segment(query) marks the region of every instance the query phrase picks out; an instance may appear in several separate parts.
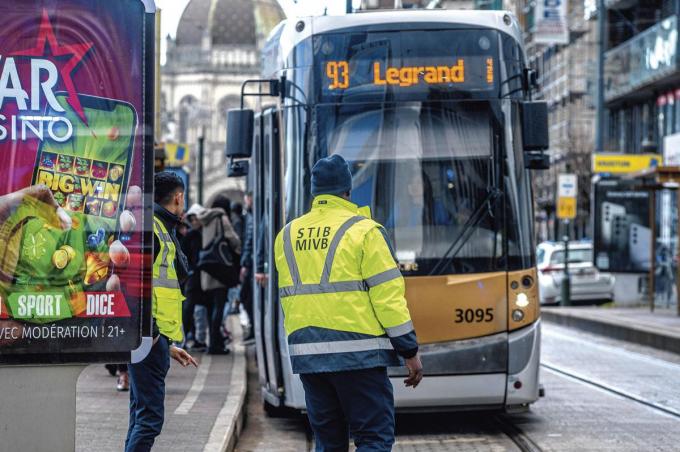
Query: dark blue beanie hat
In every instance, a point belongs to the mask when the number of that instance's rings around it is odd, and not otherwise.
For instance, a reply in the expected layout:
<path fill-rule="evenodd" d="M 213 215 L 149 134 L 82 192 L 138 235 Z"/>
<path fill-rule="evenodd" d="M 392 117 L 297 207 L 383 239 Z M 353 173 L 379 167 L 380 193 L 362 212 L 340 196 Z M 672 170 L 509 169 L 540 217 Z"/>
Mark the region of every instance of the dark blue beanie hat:
<path fill-rule="evenodd" d="M 312 170 L 311 181 L 312 187 L 311 191 L 313 196 L 325 194 L 340 195 L 351 191 L 352 187 L 352 175 L 348 164 L 342 156 L 335 154 L 327 158 L 320 159 L 314 166 Z"/>

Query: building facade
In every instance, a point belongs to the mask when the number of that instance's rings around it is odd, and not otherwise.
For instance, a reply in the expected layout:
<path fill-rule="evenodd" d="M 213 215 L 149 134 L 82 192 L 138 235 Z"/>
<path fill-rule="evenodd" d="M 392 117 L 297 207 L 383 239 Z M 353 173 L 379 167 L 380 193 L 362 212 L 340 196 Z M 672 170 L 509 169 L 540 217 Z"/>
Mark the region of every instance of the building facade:
<path fill-rule="evenodd" d="M 276 0 L 191 0 L 182 15 L 175 39 L 167 37 L 167 60 L 161 71 L 161 111 L 164 142 L 187 143 L 193 156 L 188 167 L 192 180 L 190 193 L 193 201 L 198 201 L 198 150 L 199 136 L 204 138 L 203 183 L 203 199 L 206 204 L 218 193 L 231 192 L 235 194 L 245 187 L 244 179 L 231 179 L 226 177 L 225 143 L 226 139 L 226 113 L 230 108 L 239 108 L 241 83 L 248 78 L 260 78 L 260 50 L 268 34 L 285 16 Z"/>
<path fill-rule="evenodd" d="M 680 4 L 675 0 L 605 0 L 606 18 L 604 81 L 605 124 L 604 151 L 636 154 L 645 151 L 655 151 L 661 153 L 678 153 L 680 126 L 680 67 L 678 63 L 678 16 L 680 12 Z"/>
<path fill-rule="evenodd" d="M 528 0 L 505 1 L 505 8 L 515 13 L 524 31 L 526 48 L 530 66 L 538 72 L 539 89 L 533 98 L 547 101 L 549 110 L 551 168 L 546 171 L 534 171 L 534 189 L 536 204 L 537 235 L 539 240 L 556 240 L 568 232 L 573 239 L 591 236 L 590 214 L 591 158 L 595 143 L 595 83 L 597 59 L 597 21 L 589 15 L 584 1 L 569 1 L 567 8 L 567 16 L 569 32 L 568 44 L 537 44 L 535 37 L 535 19 L 536 3 Z M 565 229 L 556 217 L 556 196 L 557 176 L 563 173 L 575 173 L 578 177 L 578 202 L 576 219 Z"/>

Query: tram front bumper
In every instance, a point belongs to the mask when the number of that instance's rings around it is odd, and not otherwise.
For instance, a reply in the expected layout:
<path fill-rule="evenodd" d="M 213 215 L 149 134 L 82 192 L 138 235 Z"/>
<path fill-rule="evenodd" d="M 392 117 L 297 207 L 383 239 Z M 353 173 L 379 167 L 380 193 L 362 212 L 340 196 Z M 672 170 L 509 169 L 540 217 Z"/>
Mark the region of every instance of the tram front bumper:
<path fill-rule="evenodd" d="M 404 387 L 405 368 L 390 368 L 391 381 L 394 388 L 395 404 L 398 411 L 456 410 L 477 409 L 505 409 L 512 410 L 524 407 L 538 399 L 539 387 L 538 375 L 540 356 L 540 320 L 520 330 L 476 339 L 438 344 L 429 344 L 421 347 L 425 376 L 420 385 L 415 389 Z"/>

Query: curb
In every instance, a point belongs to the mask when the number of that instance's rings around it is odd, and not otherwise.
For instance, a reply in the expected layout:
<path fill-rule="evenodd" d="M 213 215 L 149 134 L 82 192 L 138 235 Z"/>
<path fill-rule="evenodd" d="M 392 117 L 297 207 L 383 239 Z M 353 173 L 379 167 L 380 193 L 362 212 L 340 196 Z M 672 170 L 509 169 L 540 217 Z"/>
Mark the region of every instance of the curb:
<path fill-rule="evenodd" d="M 245 348 L 241 343 L 242 336 L 238 316 L 229 316 L 228 321 L 230 330 L 234 338 L 232 350 L 234 358 L 232 366 L 229 390 L 224 404 L 219 413 L 210 433 L 208 441 L 204 447 L 203 452 L 230 452 L 234 450 L 238 439 L 243 429 L 246 409 L 247 375 Z"/>
<path fill-rule="evenodd" d="M 624 325 L 610 321 L 606 319 L 599 319 L 583 316 L 577 316 L 569 313 L 543 309 L 541 313 L 542 318 L 547 322 L 579 329 L 591 333 L 650 347 L 661 350 L 676 353 L 680 350 L 680 336 L 668 335 L 644 326 L 628 324 Z"/>

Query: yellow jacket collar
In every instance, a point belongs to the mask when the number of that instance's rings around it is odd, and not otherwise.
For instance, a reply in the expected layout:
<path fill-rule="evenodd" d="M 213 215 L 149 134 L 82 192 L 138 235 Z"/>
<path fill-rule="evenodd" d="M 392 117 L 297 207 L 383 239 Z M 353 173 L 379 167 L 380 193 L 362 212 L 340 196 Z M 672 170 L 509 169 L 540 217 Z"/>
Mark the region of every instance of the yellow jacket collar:
<path fill-rule="evenodd" d="M 355 204 L 338 196 L 325 194 L 326 195 L 319 195 L 315 197 L 312 203 L 312 210 L 324 208 L 341 209 L 346 210 L 354 214 L 361 215 L 371 219 L 370 207 L 359 207 Z"/>

